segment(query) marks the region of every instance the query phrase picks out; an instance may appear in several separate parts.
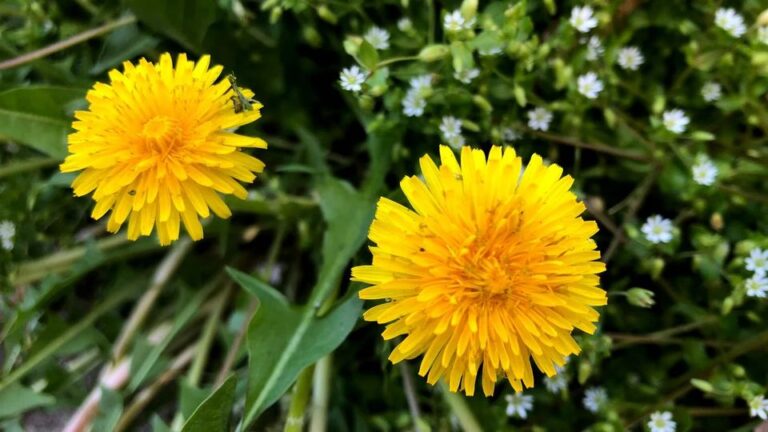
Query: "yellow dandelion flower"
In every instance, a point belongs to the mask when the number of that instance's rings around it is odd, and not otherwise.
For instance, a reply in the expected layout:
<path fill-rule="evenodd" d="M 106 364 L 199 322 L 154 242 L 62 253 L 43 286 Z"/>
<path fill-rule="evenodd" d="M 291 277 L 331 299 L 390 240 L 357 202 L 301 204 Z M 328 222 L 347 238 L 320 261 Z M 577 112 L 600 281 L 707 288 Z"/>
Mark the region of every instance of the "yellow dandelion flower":
<path fill-rule="evenodd" d="M 160 243 L 166 245 L 178 238 L 181 221 L 192 239 L 199 240 L 204 236 L 200 218 L 207 218 L 211 212 L 225 219 L 232 214 L 219 194 L 230 194 L 243 199 L 248 195 L 240 182 L 251 183 L 264 166 L 262 161 L 240 150 L 246 147 L 267 148 L 265 140 L 231 133 L 231 129 L 260 119 L 261 104 L 254 102 L 251 110 L 236 111 L 234 106 L 238 99 L 230 100 L 235 94 L 227 79 L 217 81 L 222 71 L 222 66 L 210 67 L 210 56 L 203 56 L 196 64 L 180 53 L 174 67 L 170 54 L 165 53 L 155 65 L 142 58 L 137 65 L 124 61 L 123 72 L 114 69 L 109 72 L 110 84 L 96 83 L 87 95 L 88 110 L 75 112 L 74 131 L 68 138 L 69 155 L 60 166 L 62 172 L 82 171 L 73 182 L 74 194 L 79 197 L 93 192 L 92 198 L 96 203 L 91 215 L 96 220 L 111 210 L 107 226 L 109 232 L 117 232 L 124 222 L 128 221 L 127 238 L 134 240 L 141 236 L 149 236 L 156 225 Z M 244 97 L 250 98 L 254 95 L 250 90 L 240 89 Z"/>
<path fill-rule="evenodd" d="M 505 376 L 517 392 L 535 384 L 530 359 L 548 376 L 556 375 L 555 365 L 562 366 L 568 356 L 581 350 L 570 334 L 577 328 L 593 334 L 599 314 L 593 307 L 606 304 L 606 292 L 599 288 L 598 274 L 605 269 L 594 241 L 589 238 L 598 231 L 595 223 L 579 217 L 585 208 L 569 190 L 574 180 L 556 165 L 545 166 L 537 154 L 523 171 L 522 159 L 510 148 L 493 147 L 487 159 L 482 151 L 463 147 L 460 165 L 449 147 L 440 146 L 441 164 L 439 168 L 428 155 L 419 160 L 425 182 L 416 177 L 406 177 L 399 183 L 413 210 L 381 197 L 369 232 L 373 263 L 353 268 L 352 279 L 372 285 L 360 291 L 361 299 L 387 299 L 385 303 L 372 307 L 364 315 L 365 320 L 388 324 L 382 334 L 385 340 L 405 336 L 388 358 L 394 363 L 423 355 L 419 372 L 432 385 L 444 376 L 453 392 L 462 388 L 467 395 L 474 395 L 476 379 L 482 366 L 482 387 L 486 396 L 492 395 L 497 377 Z"/>

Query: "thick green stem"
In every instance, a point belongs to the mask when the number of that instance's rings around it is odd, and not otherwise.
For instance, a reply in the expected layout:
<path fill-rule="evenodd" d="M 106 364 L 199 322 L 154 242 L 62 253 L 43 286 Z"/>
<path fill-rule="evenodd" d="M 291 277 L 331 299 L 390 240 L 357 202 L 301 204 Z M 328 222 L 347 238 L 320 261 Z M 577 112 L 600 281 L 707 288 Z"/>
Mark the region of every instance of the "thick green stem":
<path fill-rule="evenodd" d="M 327 420 L 331 389 L 331 377 L 333 357 L 330 354 L 320 359 L 316 364 L 314 370 L 312 403 L 310 421 L 308 432 L 325 432 L 327 428 Z"/>
<path fill-rule="evenodd" d="M 464 432 L 482 432 L 482 428 L 467 404 L 463 396 L 459 394 L 450 391 L 446 384 L 442 381 L 439 382 L 439 387 L 447 403 L 458 420 Z"/>
<path fill-rule="evenodd" d="M 284 429 L 284 432 L 301 432 L 303 428 L 306 407 L 308 402 L 312 386 L 313 371 L 313 367 L 311 366 L 304 369 L 300 374 L 294 387 L 291 397 L 291 401 Z"/>

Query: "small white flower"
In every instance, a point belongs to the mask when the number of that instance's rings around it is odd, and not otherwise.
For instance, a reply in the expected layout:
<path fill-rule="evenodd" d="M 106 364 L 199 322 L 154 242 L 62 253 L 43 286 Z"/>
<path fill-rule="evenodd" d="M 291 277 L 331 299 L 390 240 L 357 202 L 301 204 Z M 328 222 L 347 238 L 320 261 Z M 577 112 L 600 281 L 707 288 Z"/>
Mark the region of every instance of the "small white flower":
<path fill-rule="evenodd" d="M 578 7 L 579 6 L 573 8 L 571 14 L 569 22 L 578 32 L 586 33 L 597 26 L 598 22 L 594 16 L 594 12 L 592 8 L 588 6 Z"/>
<path fill-rule="evenodd" d="M 431 89 L 432 85 L 432 75 L 429 74 L 425 74 L 414 77 L 409 80 L 409 84 L 411 89 L 418 92 L 423 92 L 424 90 Z"/>
<path fill-rule="evenodd" d="M 444 138 L 448 139 L 462 135 L 461 134 L 462 121 L 452 116 L 443 116 L 439 127 L 440 131 Z"/>
<path fill-rule="evenodd" d="M 528 125 L 531 129 L 545 131 L 549 129 L 549 125 L 553 118 L 553 114 L 548 110 L 542 107 L 538 107 L 534 109 L 527 112 L 528 119 Z"/>
<path fill-rule="evenodd" d="M 502 140 L 505 142 L 512 142 L 516 141 L 521 138 L 521 136 L 519 132 L 510 127 L 504 127 L 501 132 Z"/>
<path fill-rule="evenodd" d="M 412 21 L 408 18 L 407 17 L 403 17 L 397 21 L 397 26 L 400 31 L 405 32 L 409 32 L 413 29 L 413 25 Z"/>
<path fill-rule="evenodd" d="M 603 406 L 607 403 L 608 399 L 607 393 L 605 389 L 601 387 L 593 387 L 586 390 L 582 401 L 585 408 L 592 413 L 596 413 L 601 410 Z"/>
<path fill-rule="evenodd" d="M 589 99 L 595 99 L 602 90 L 603 90 L 604 86 L 601 80 L 599 80 L 596 73 L 592 72 L 589 72 L 585 74 L 578 77 L 577 82 L 577 86 L 578 90 L 581 94 Z"/>
<path fill-rule="evenodd" d="M 746 295 L 750 297 L 765 298 L 768 294 L 768 279 L 766 279 L 764 275 L 756 274 L 750 278 L 745 281 L 745 285 Z"/>
<path fill-rule="evenodd" d="M 449 32 L 458 32 L 462 30 L 465 25 L 465 21 L 462 15 L 460 10 L 455 10 L 450 13 L 445 15 L 443 25 L 445 30 Z"/>
<path fill-rule="evenodd" d="M 753 397 L 748 403 L 750 410 L 750 417 L 758 417 L 764 420 L 768 420 L 768 400 L 765 399 L 763 395 Z"/>
<path fill-rule="evenodd" d="M 647 219 L 645 223 L 642 225 L 641 230 L 648 241 L 655 244 L 662 243 L 666 243 L 672 240 L 673 236 L 673 228 L 672 221 L 657 215 L 653 215 Z"/>
<path fill-rule="evenodd" d="M 375 26 L 369 29 L 364 35 L 364 39 L 372 45 L 375 49 L 380 50 L 384 50 L 389 48 L 389 41 L 390 35 L 388 31 L 379 27 Z"/>
<path fill-rule="evenodd" d="M 644 57 L 641 51 L 637 47 L 633 46 L 629 46 L 619 50 L 617 57 L 618 64 L 624 69 L 636 71 L 644 62 Z"/>
<path fill-rule="evenodd" d="M 694 181 L 698 184 L 708 186 L 713 184 L 718 174 L 718 169 L 707 157 L 698 157 L 696 164 L 692 168 L 692 176 Z"/>
<path fill-rule="evenodd" d="M 528 411 L 532 410 L 533 406 L 533 397 L 529 395 L 524 395 L 521 392 L 504 396 L 507 402 L 506 414 L 511 417 L 518 417 L 525 420 L 527 417 Z"/>
<path fill-rule="evenodd" d="M 14 243 L 13 241 L 16 234 L 16 228 L 14 223 L 5 219 L 4 221 L 0 222 L 0 244 L 2 248 L 9 251 L 14 248 Z"/>
<path fill-rule="evenodd" d="M 760 43 L 768 45 L 768 25 L 764 26 L 760 26 L 757 31 L 757 39 Z"/>
<path fill-rule="evenodd" d="M 407 92 L 406 95 L 402 101 L 403 111 L 406 116 L 411 117 L 419 117 L 423 114 L 426 107 L 426 101 L 419 93 L 417 89 L 413 88 Z"/>
<path fill-rule="evenodd" d="M 463 135 L 457 135 L 459 136 L 454 136 L 446 139 L 448 145 L 457 150 L 461 149 L 465 144 L 465 139 Z"/>
<path fill-rule="evenodd" d="M 731 8 L 719 8 L 716 12 L 714 21 L 716 25 L 730 34 L 734 37 L 739 38 L 747 31 L 744 19 L 737 11 Z"/>
<path fill-rule="evenodd" d="M 685 112 L 679 109 L 674 109 L 663 112 L 663 124 L 665 128 L 671 132 L 678 134 L 685 131 L 690 121 Z"/>
<path fill-rule="evenodd" d="M 651 413 L 650 420 L 647 424 L 651 432 L 676 432 L 676 422 L 673 420 L 672 413 L 667 411 L 663 412 L 657 412 Z"/>
<path fill-rule="evenodd" d="M 746 270 L 753 271 L 755 275 L 764 276 L 768 271 L 768 250 L 764 250 L 759 248 L 755 248 L 750 251 L 749 257 L 745 260 L 746 266 Z"/>
<path fill-rule="evenodd" d="M 567 375 L 564 370 L 566 368 L 558 366 L 555 366 L 556 371 L 556 375 L 551 377 L 545 376 L 544 381 L 545 386 L 549 392 L 556 394 L 567 388 L 568 384 L 568 379 Z"/>
<path fill-rule="evenodd" d="M 343 89 L 348 91 L 357 92 L 361 91 L 363 84 L 366 78 L 366 74 L 357 66 L 351 66 L 351 67 L 343 69 L 340 75 L 340 84 Z"/>
<path fill-rule="evenodd" d="M 600 39 L 596 36 L 591 36 L 587 42 L 587 46 L 586 59 L 589 61 L 594 61 L 601 57 L 604 52 L 604 48 Z"/>
<path fill-rule="evenodd" d="M 710 102 L 715 101 L 721 98 L 722 92 L 721 85 L 715 82 L 707 82 L 702 86 L 701 93 L 702 96 L 705 101 Z"/>
<path fill-rule="evenodd" d="M 475 68 L 465 69 L 461 72 L 454 72 L 454 78 L 465 84 L 470 84 L 474 79 L 478 77 L 480 73 L 479 69 Z"/>

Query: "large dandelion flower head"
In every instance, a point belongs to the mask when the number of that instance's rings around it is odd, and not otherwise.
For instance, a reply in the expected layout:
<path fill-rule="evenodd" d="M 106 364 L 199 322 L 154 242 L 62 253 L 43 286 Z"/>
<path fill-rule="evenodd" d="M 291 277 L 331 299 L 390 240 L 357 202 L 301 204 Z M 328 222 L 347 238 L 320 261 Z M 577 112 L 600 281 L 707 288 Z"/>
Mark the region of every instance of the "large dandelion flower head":
<path fill-rule="evenodd" d="M 263 139 L 234 134 L 232 129 L 259 119 L 261 104 L 247 101 L 254 95 L 250 90 L 233 87 L 229 80 L 220 78 L 222 66 L 210 67 L 210 56 L 204 56 L 195 63 L 180 53 L 174 66 L 170 55 L 165 53 L 156 65 L 142 58 L 136 65 L 124 61 L 122 73 L 116 69 L 109 72 L 110 84 L 96 83 L 86 96 L 90 108 L 75 113 L 74 132 L 67 137 L 69 154 L 60 168 L 63 173 L 81 171 L 72 184 L 76 197 L 92 193 L 95 206 L 90 216 L 97 220 L 111 210 L 107 226 L 109 232 L 117 232 L 127 220 L 127 237 L 131 240 L 150 235 L 156 226 L 160 244 L 168 244 L 178 238 L 181 222 L 193 240 L 204 237 L 200 217 L 205 218 L 212 212 L 223 219 L 232 214 L 220 194 L 246 198 L 247 192 L 239 182 L 251 183 L 264 166 L 260 160 L 241 151 L 246 147 L 267 148 Z"/>
<path fill-rule="evenodd" d="M 483 151 L 462 147 L 460 163 L 448 147 L 440 146 L 441 164 L 439 168 L 428 155 L 420 159 L 424 181 L 415 176 L 403 178 L 400 185 L 413 210 L 386 198 L 381 198 L 368 236 L 374 243 L 372 264 L 352 268 L 352 279 L 372 285 L 360 291 L 360 298 L 387 300 L 365 312 L 364 319 L 385 324 L 384 340 L 404 336 L 388 358 L 394 363 L 422 356 L 419 372 L 432 385 L 444 376 L 451 390 L 473 395 L 479 374 L 485 395 L 491 396 L 498 377 L 506 377 L 517 392 L 535 384 L 531 361 L 548 376 L 554 376 L 569 356 L 581 350 L 571 335 L 575 328 L 593 334 L 599 314 L 593 307 L 606 304 L 606 292 L 600 288 L 597 274 L 605 269 L 591 236 L 597 232 L 597 225 L 580 217 L 585 208 L 569 190 L 574 180 L 555 164 L 546 166 L 538 155 L 533 156 L 526 168 L 512 148 L 493 147 L 487 158 Z"/>

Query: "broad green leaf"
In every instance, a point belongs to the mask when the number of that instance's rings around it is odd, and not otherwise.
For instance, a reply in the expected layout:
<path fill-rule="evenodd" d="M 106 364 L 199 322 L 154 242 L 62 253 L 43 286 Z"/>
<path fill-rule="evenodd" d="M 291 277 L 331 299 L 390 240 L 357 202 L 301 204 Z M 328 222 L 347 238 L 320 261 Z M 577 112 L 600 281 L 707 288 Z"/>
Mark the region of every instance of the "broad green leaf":
<path fill-rule="evenodd" d="M 66 142 L 72 120 L 71 111 L 77 103 L 81 103 L 86 90 L 73 88 L 45 86 L 29 86 L 10 90 L 0 93 L 0 137 L 6 137 L 31 147 L 53 157 L 62 159 L 67 155 Z"/>
<path fill-rule="evenodd" d="M 90 73 L 95 75 L 100 74 L 108 69 L 118 66 L 124 61 L 129 60 L 138 55 L 146 52 L 157 45 L 158 40 L 139 31 L 138 27 L 134 24 L 119 28 L 108 35 L 105 39 L 103 46 L 95 64 L 91 68 Z"/>
<path fill-rule="evenodd" d="M 50 405 L 55 402 L 55 398 L 46 394 L 36 392 L 17 384 L 13 384 L 0 391 L 0 419 L 19 415 L 33 408 Z"/>
<path fill-rule="evenodd" d="M 225 431 L 229 430 L 230 413 L 234 402 L 236 386 L 236 376 L 232 375 L 217 389 L 197 407 L 193 413 L 183 426 L 182 432 L 212 432 Z"/>
<path fill-rule="evenodd" d="M 194 411 L 206 398 L 211 393 L 211 389 L 200 388 L 190 385 L 185 379 L 180 381 L 179 398 L 179 410 L 184 419 L 188 419 Z"/>
<path fill-rule="evenodd" d="M 99 405 L 98 413 L 93 425 L 93 431 L 110 431 L 114 429 L 118 422 L 123 411 L 123 400 L 119 392 L 101 386 L 101 399 Z"/>
<path fill-rule="evenodd" d="M 175 40 L 188 49 L 199 52 L 209 28 L 216 21 L 218 11 L 217 2 L 209 0 L 127 0 L 127 5 L 141 21 L 154 30 Z"/>
<path fill-rule="evenodd" d="M 378 53 L 374 47 L 367 41 L 363 40 L 358 50 L 356 59 L 365 69 L 370 70 L 374 70 L 379 61 L 379 57 Z"/>

